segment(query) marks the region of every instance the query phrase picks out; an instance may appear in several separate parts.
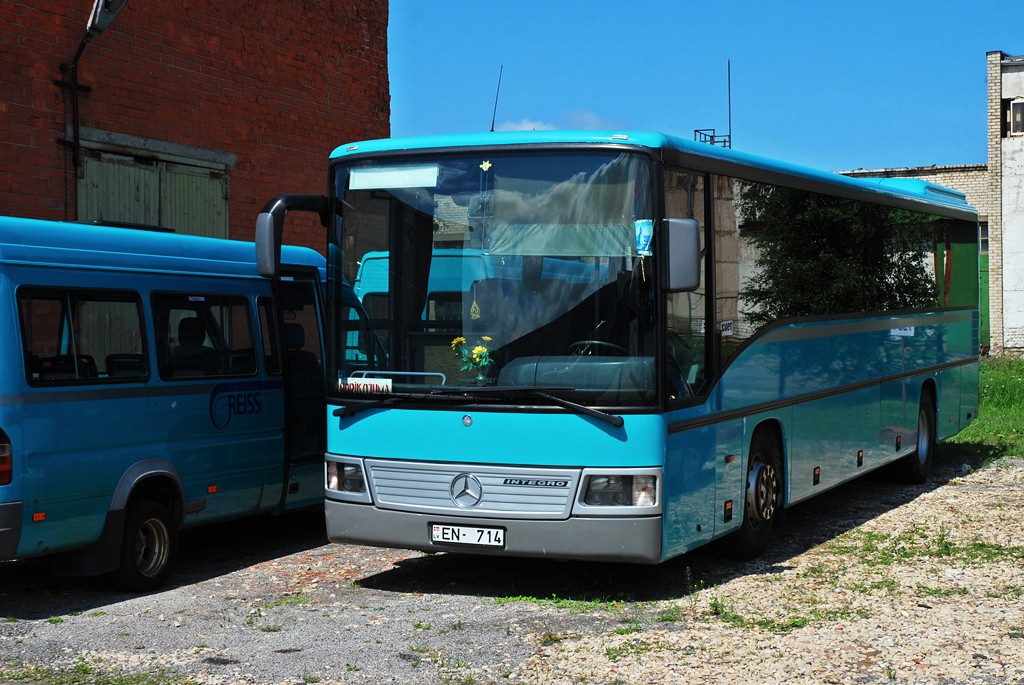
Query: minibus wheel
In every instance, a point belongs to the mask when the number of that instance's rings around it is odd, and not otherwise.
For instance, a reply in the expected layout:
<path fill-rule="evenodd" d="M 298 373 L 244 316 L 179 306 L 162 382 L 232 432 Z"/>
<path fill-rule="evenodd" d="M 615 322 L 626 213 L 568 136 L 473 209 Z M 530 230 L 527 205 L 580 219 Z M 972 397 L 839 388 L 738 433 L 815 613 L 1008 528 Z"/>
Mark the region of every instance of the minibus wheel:
<path fill-rule="evenodd" d="M 766 548 L 774 526 L 781 514 L 782 502 L 782 460 L 781 447 L 774 431 L 759 427 L 752 438 L 749 454 L 741 527 L 726 539 L 729 554 L 735 558 L 746 560 L 759 556 Z"/>
<path fill-rule="evenodd" d="M 140 500 L 129 503 L 125 519 L 124 533 L 121 545 L 119 568 L 112 573 L 115 587 L 124 591 L 141 592 L 154 590 L 164 585 L 170 574 L 177 548 L 177 531 L 171 512 L 163 505 L 152 501 Z"/>

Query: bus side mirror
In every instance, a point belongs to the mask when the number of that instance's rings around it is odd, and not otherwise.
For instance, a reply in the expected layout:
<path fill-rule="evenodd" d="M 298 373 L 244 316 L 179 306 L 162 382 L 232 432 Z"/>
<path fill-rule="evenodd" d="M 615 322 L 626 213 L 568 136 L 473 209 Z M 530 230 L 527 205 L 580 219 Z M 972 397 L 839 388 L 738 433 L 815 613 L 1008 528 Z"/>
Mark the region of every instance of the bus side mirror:
<path fill-rule="evenodd" d="M 311 195 L 297 195 L 285 194 L 267 202 L 257 218 L 255 234 L 257 270 L 260 276 L 273 279 L 277 277 L 280 271 L 281 250 L 285 215 L 289 210 L 295 210 L 316 213 L 319 217 L 322 226 L 327 226 L 327 200 L 325 196 Z"/>
<path fill-rule="evenodd" d="M 700 287 L 701 279 L 701 263 L 700 228 L 697 220 L 680 218 L 668 218 L 664 220 L 665 226 L 664 234 L 667 239 L 667 291 L 676 292 L 693 291 Z"/>
<path fill-rule="evenodd" d="M 259 275 L 265 278 L 274 279 L 278 276 L 280 268 L 280 260 L 283 226 L 283 221 L 275 221 L 275 214 L 265 211 L 257 215 L 255 234 L 257 268 Z M 282 214 L 279 219 L 284 219 Z"/>

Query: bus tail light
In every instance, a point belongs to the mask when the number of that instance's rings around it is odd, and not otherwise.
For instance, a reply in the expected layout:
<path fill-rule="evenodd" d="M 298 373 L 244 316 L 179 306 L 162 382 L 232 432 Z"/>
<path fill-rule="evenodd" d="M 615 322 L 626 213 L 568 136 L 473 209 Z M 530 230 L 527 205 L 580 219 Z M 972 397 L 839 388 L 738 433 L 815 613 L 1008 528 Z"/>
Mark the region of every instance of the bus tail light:
<path fill-rule="evenodd" d="M 12 447 L 9 437 L 0 429 L 0 485 L 7 485 L 11 483 L 13 479 L 13 460 Z"/>
<path fill-rule="evenodd" d="M 332 461 L 327 461 L 327 489 L 338 492 L 363 494 L 367 491 L 362 467 L 359 463 L 343 463 Z"/>

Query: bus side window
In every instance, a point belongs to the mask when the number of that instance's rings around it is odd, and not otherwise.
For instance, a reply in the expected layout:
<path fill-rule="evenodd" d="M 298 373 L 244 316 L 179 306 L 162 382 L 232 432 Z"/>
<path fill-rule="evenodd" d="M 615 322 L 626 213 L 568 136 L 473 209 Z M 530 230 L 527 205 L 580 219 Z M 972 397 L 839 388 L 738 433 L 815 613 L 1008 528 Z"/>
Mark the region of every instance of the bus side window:
<path fill-rule="evenodd" d="M 19 292 L 19 306 L 27 380 L 31 384 L 97 382 L 106 380 L 136 381 L 148 378 L 148 366 L 144 349 L 139 301 L 134 293 L 94 293 L 82 290 L 66 290 L 59 292 L 47 289 L 28 289 Z"/>
<path fill-rule="evenodd" d="M 153 295 L 154 323 L 156 330 L 160 375 L 166 379 L 182 379 L 217 376 L 247 376 L 256 374 L 256 360 L 252 335 L 251 316 L 248 299 L 242 296 L 211 294 L 158 293 Z"/>
<path fill-rule="evenodd" d="M 667 348 L 667 376 L 666 383 L 670 400 L 680 400 L 699 395 L 706 391 L 708 378 L 706 345 L 707 309 L 706 285 L 703 272 L 699 287 L 691 291 L 669 293 L 666 298 Z M 667 216 L 696 219 L 702 227 L 706 225 L 705 198 L 705 178 L 703 174 L 674 170 L 666 170 L 664 190 Z M 705 236 L 701 233 L 701 250 L 706 251 Z"/>

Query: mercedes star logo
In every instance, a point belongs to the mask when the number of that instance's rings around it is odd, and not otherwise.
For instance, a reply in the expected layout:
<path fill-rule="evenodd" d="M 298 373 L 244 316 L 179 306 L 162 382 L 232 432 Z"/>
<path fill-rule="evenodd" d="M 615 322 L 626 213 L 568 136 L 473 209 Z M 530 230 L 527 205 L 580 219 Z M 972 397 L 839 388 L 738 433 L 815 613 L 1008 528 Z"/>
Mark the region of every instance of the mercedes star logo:
<path fill-rule="evenodd" d="M 450 487 L 450 495 L 453 502 L 459 507 L 465 509 L 476 507 L 481 501 L 483 496 L 483 490 L 480 481 L 474 476 L 470 474 L 458 474 L 452 481 Z"/>

